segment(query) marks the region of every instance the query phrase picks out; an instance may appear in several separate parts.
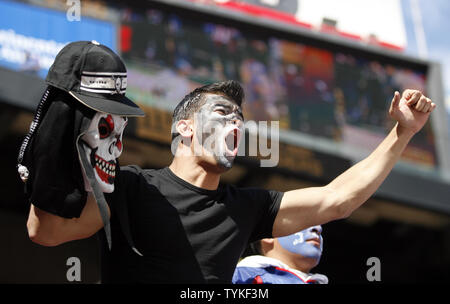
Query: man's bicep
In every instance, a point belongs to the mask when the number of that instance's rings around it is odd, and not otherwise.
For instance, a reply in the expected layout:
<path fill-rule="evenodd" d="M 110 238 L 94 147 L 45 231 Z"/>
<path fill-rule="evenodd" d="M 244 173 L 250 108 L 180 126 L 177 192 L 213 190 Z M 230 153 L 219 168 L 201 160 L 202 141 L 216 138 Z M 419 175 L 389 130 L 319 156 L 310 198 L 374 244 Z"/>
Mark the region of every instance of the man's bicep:
<path fill-rule="evenodd" d="M 299 189 L 285 192 L 281 201 L 279 210 L 273 226 L 273 236 L 278 237 L 292 234 L 312 226 L 326 223 L 336 218 L 334 204 L 334 194 L 328 187 L 312 187 L 310 188 Z"/>
<path fill-rule="evenodd" d="M 93 196 L 89 194 L 85 205 L 79 218 L 68 219 L 50 213 L 33 206 L 31 206 L 27 224 L 28 232 L 29 236 L 32 241 L 45 246 L 55 246 L 69 241 L 86 238 L 90 237 L 103 227 L 103 222 L 96 202 Z M 108 207 L 108 213 L 110 212 Z"/>

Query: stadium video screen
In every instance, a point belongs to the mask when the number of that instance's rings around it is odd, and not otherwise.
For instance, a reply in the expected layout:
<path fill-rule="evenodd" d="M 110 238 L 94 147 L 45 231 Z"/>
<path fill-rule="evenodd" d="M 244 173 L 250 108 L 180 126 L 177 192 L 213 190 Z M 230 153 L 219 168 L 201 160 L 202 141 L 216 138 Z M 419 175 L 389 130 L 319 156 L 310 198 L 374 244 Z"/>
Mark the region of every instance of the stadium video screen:
<path fill-rule="evenodd" d="M 395 90 L 402 91 L 408 87 L 426 92 L 426 71 L 367 58 L 354 52 L 350 53 L 332 48 L 311 46 L 298 39 L 286 39 L 263 29 L 256 31 L 216 22 L 213 18 L 194 18 L 158 9 L 150 9 L 142 13 L 133 13 L 133 18 L 126 16 L 121 25 L 121 44 L 122 54 L 128 69 L 128 95 L 140 104 L 170 110 L 191 90 L 206 83 L 230 79 L 239 80 L 245 89 L 246 101 L 243 107 L 246 120 L 279 121 L 282 129 L 293 131 L 371 150 L 379 143 L 393 126 L 393 122 L 388 115 L 388 109 Z M 431 168 L 437 166 L 434 138 L 430 123 L 415 137 L 403 155 L 404 160 Z"/>

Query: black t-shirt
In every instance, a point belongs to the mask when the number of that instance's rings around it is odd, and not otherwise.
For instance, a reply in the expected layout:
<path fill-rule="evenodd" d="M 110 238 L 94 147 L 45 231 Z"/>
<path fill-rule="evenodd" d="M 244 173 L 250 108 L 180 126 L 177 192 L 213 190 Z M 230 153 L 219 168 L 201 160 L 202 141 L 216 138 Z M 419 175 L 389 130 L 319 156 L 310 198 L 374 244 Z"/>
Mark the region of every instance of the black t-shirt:
<path fill-rule="evenodd" d="M 158 170 L 144 170 L 135 166 L 122 167 L 116 178 L 114 193 L 105 196 L 112 211 L 111 221 L 112 241 L 111 252 L 102 245 L 102 282 L 107 283 L 230 283 L 238 259 L 249 242 L 272 236 L 272 229 L 283 193 L 254 188 L 239 188 L 229 185 L 220 185 L 217 190 L 208 190 L 197 187 L 176 176 L 168 167 Z M 131 233 L 135 246 L 144 256 L 137 255 L 128 244 L 117 219 L 118 204 L 126 204 Z"/>

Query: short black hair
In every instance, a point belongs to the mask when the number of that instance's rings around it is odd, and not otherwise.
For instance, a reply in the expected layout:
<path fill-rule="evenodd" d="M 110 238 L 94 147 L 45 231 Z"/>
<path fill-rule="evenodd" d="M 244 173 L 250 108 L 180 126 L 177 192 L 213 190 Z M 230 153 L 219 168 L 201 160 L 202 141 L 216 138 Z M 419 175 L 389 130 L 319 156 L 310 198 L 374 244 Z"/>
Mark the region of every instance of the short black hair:
<path fill-rule="evenodd" d="M 174 110 L 172 121 L 172 140 L 176 138 L 179 135 L 175 128 L 176 123 L 181 120 L 191 118 L 195 112 L 196 112 L 205 104 L 204 94 L 209 93 L 221 94 L 233 100 L 240 107 L 244 99 L 244 91 L 240 83 L 234 80 L 227 80 L 229 81 L 218 82 L 210 84 L 197 88 L 183 98 Z"/>

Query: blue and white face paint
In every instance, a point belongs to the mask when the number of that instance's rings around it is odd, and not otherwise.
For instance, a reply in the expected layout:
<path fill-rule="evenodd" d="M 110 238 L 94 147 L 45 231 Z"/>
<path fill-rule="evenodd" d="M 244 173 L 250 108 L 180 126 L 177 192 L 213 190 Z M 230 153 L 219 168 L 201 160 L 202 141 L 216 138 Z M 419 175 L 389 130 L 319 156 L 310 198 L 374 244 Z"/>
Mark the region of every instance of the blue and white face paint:
<path fill-rule="evenodd" d="M 288 251 L 295 254 L 299 254 L 305 257 L 320 260 L 323 248 L 322 228 L 319 224 L 318 226 L 314 226 L 288 236 L 278 238 L 278 241 L 283 248 Z"/>

